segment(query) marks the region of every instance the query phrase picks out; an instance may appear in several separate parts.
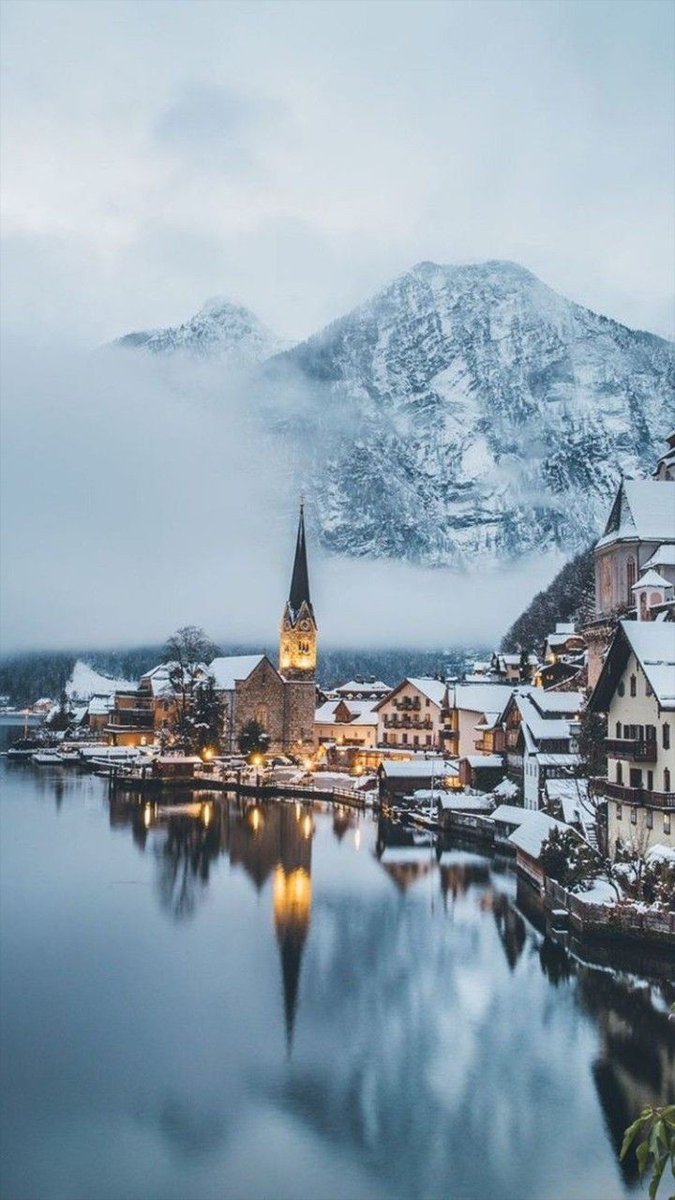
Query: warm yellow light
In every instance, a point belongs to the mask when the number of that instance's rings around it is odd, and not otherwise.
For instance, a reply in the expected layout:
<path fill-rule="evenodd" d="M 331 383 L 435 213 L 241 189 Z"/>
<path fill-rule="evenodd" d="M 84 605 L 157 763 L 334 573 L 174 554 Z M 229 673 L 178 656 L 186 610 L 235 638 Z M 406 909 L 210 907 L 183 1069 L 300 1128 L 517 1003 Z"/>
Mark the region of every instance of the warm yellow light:
<path fill-rule="evenodd" d="M 296 801 L 295 808 L 296 815 L 296 819 L 299 821 L 301 817 L 302 811 L 302 807 L 300 803 Z"/>
<path fill-rule="evenodd" d="M 254 832 L 257 832 L 262 822 L 262 817 L 260 812 L 258 809 L 254 809 L 251 814 L 251 822 Z"/>
<path fill-rule="evenodd" d="M 354 775 L 359 776 L 363 774 L 363 766 L 358 764 L 354 767 Z"/>
<path fill-rule="evenodd" d="M 208 827 L 211 819 L 211 807 L 210 803 L 203 804 L 202 813 L 202 820 L 205 827 Z"/>
<path fill-rule="evenodd" d="M 263 759 L 261 755 L 257 754 L 253 755 L 250 761 L 253 766 L 257 767 L 262 765 Z"/>
<path fill-rule="evenodd" d="M 202 752 L 202 758 L 206 761 L 210 761 L 214 755 L 214 751 L 210 748 L 205 748 Z"/>
<path fill-rule="evenodd" d="M 306 759 L 303 764 L 306 771 L 310 771 L 313 765 L 312 760 L 310 759 Z"/>
<path fill-rule="evenodd" d="M 304 837 L 309 838 L 312 832 L 312 820 L 309 815 L 305 815 L 302 825 Z"/>
<path fill-rule="evenodd" d="M 146 830 L 150 826 L 152 818 L 152 808 L 149 803 L 144 806 L 143 820 Z"/>

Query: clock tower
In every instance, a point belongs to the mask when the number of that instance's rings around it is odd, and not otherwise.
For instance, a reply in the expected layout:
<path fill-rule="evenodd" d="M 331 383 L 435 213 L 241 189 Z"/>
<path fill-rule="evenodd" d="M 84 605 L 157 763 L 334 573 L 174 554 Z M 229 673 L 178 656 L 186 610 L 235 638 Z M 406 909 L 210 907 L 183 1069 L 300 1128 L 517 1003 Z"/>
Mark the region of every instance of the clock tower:
<path fill-rule="evenodd" d="M 281 675 L 288 680 L 314 682 L 317 660 L 317 649 L 318 629 L 310 597 L 304 517 L 304 505 L 301 501 L 294 562 L 289 597 L 285 605 L 281 621 L 279 667 Z"/>

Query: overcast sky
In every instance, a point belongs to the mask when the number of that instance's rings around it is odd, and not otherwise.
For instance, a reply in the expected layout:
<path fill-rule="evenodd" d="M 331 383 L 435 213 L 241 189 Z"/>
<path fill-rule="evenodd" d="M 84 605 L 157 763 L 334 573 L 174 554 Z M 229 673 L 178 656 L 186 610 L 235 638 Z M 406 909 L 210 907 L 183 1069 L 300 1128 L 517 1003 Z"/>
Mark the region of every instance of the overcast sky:
<path fill-rule="evenodd" d="M 673 8 L 659 1 L 337 3 L 4 0 L 2 114 L 3 519 L 3 647 L 160 641 L 180 623 L 205 623 L 213 637 L 273 641 L 290 569 L 297 499 L 292 466 L 247 425 L 247 401 L 219 377 L 213 381 L 211 408 L 187 383 L 137 359 L 123 362 L 91 349 L 126 331 L 180 322 L 218 293 L 247 304 L 281 336 L 300 339 L 350 308 L 416 262 L 512 258 L 573 299 L 630 324 L 669 335 L 673 326 Z M 392 564 L 321 562 L 313 550 L 314 587 L 325 641 L 350 643 L 495 641 L 559 563 L 534 561 L 498 581 L 483 573 L 469 579 Z"/>
<path fill-rule="evenodd" d="M 303 337 L 420 259 L 451 261 L 500 257 L 518 260 L 568 296 L 634 326 L 673 333 L 673 7 L 657 0 L 406 3 L 266 2 L 5 0 L 3 38 L 4 323 L 34 336 L 66 333 L 83 346 L 137 328 L 184 320 L 210 295 L 224 294 L 247 304 L 284 337 Z"/>

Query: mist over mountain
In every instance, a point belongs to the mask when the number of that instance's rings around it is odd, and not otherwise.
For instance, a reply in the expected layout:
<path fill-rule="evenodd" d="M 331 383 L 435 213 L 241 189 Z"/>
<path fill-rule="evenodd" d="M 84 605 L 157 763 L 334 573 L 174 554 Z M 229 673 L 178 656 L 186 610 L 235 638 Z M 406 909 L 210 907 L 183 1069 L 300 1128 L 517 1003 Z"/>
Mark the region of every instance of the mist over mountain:
<path fill-rule="evenodd" d="M 117 343 L 164 355 L 182 352 L 229 366 L 248 364 L 249 411 L 283 440 L 283 452 L 301 475 L 315 533 L 326 551 L 348 557 L 403 560 L 428 566 L 483 568 L 548 552 L 576 553 L 598 533 L 619 475 L 649 473 L 675 416 L 675 346 L 653 334 L 632 330 L 558 295 L 523 267 L 510 262 L 494 261 L 464 267 L 421 262 L 353 311 L 300 344 L 278 354 L 278 341 L 247 311 L 218 300 L 178 329 L 128 335 Z"/>
<path fill-rule="evenodd" d="M 206 302 L 196 314 L 181 325 L 157 330 L 132 332 L 121 337 L 114 344 L 123 349 L 141 350 L 155 355 L 181 355 L 191 358 L 216 360 L 227 366 L 245 367 L 262 361 L 286 348 L 287 344 L 267 329 L 249 309 L 231 302 L 223 297 L 215 297 Z"/>

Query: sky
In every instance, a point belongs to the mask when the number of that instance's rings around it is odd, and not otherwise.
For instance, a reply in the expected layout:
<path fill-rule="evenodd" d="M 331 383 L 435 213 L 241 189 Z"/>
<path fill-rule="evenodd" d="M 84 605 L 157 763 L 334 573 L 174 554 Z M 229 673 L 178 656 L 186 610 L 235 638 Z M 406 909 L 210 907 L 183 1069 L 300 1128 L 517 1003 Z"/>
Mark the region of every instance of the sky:
<path fill-rule="evenodd" d="M 2 647 L 160 641 L 180 623 L 202 622 L 217 639 L 273 639 L 290 568 L 297 500 L 290 471 L 248 425 L 245 401 L 235 387 L 214 379 L 222 419 L 183 381 L 100 353 L 99 346 L 126 331 L 178 323 L 216 294 L 246 304 L 282 338 L 301 339 L 354 306 L 421 259 L 453 263 L 504 257 L 520 262 L 561 293 L 627 324 L 673 335 L 673 7 L 668 3 L 543 2 L 365 3 L 6 0 L 2 7 L 1 256 L 3 492 Z M 500 583 L 499 629 L 495 629 L 495 581 L 482 575 L 478 584 L 394 564 L 318 562 L 315 573 L 324 636 L 333 644 L 422 640 L 440 646 L 499 635 L 559 563 L 529 563 Z"/>
<path fill-rule="evenodd" d="M 68 337 L 84 345 L 187 318 L 210 296 L 224 294 L 249 306 L 283 337 L 301 338 L 336 317 L 416 262 L 509 258 L 522 263 L 568 297 L 635 327 L 673 334 L 673 7 L 659 0 L 431 3 L 216 2 L 4 0 L 2 38 L 4 323 L 14 329 Z"/>

